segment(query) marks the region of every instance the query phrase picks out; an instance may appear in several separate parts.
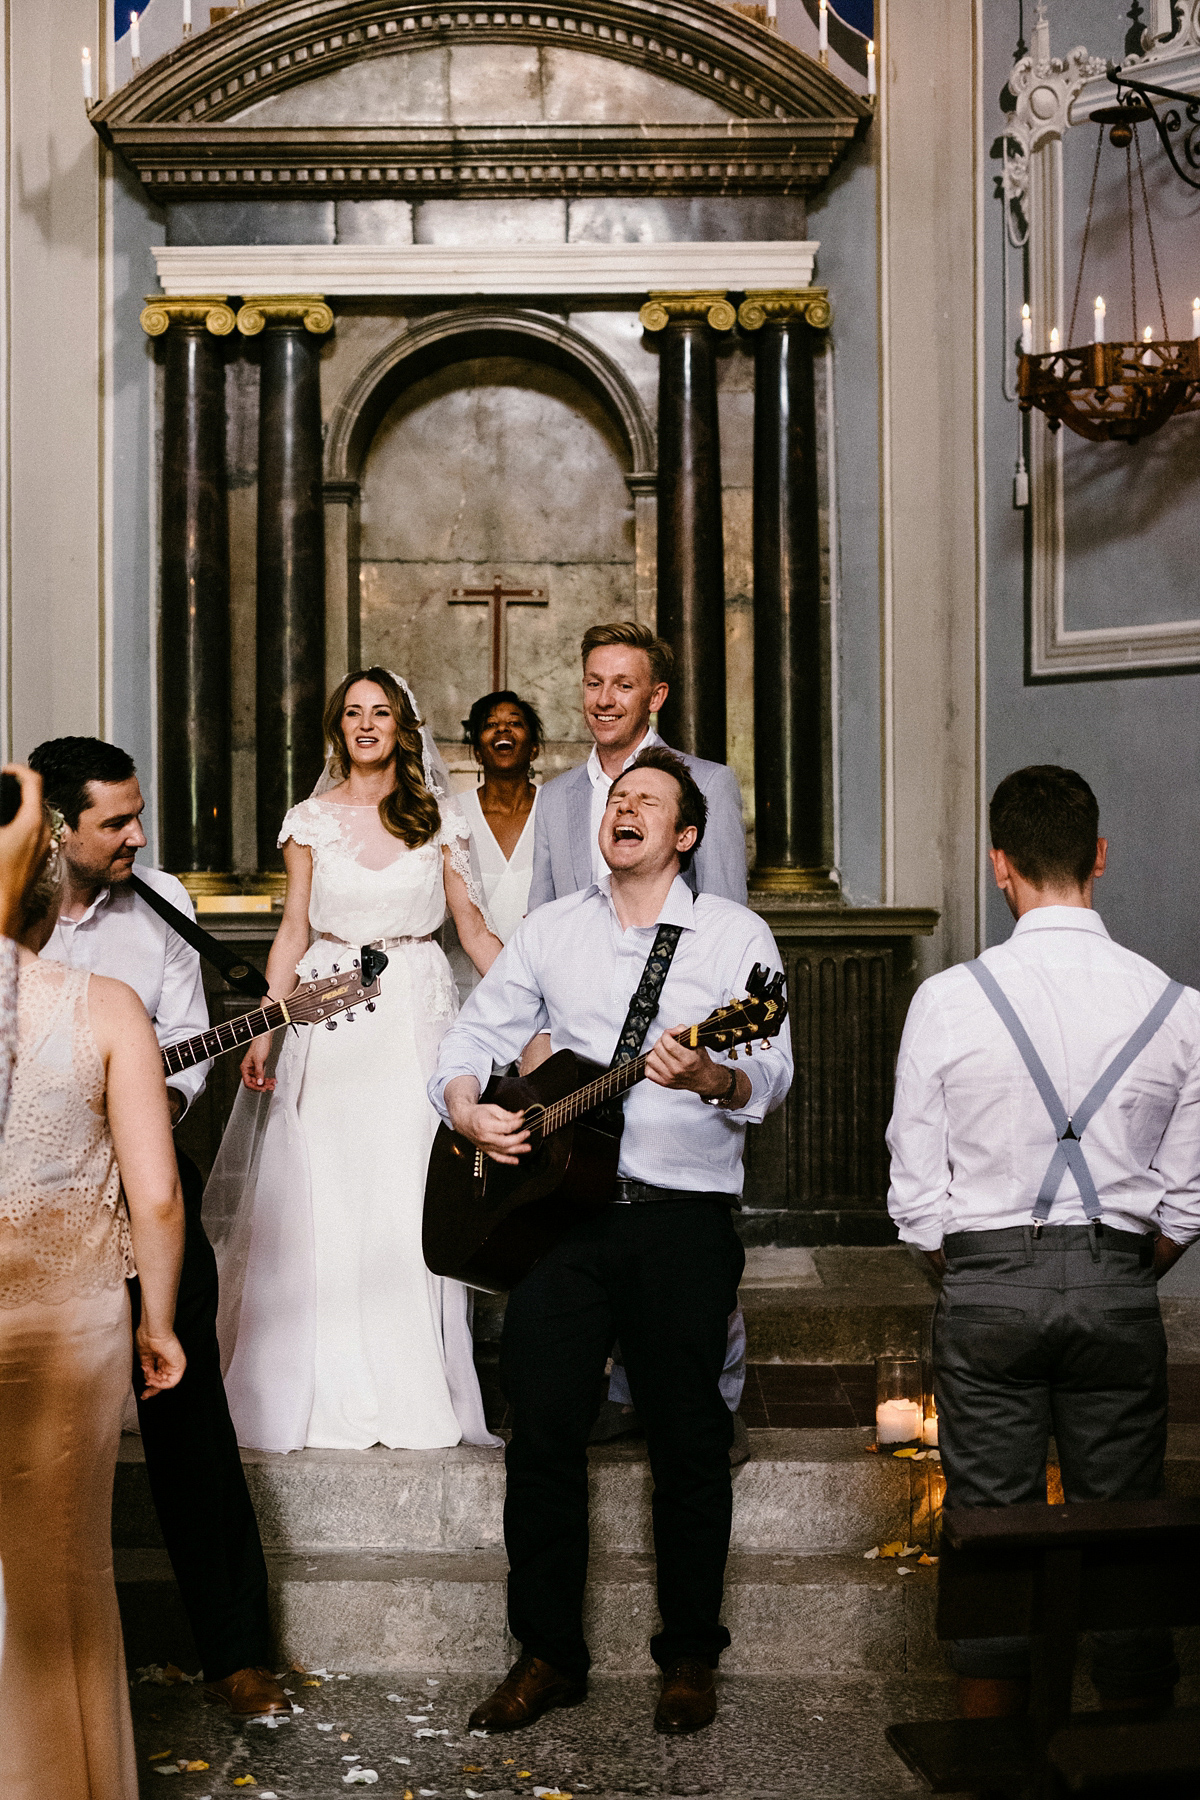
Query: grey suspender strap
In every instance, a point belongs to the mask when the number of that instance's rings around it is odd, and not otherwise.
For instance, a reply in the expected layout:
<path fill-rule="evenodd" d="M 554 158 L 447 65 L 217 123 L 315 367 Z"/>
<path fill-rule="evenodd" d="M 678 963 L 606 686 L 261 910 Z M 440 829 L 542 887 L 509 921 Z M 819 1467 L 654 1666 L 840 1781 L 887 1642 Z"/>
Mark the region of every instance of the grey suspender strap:
<path fill-rule="evenodd" d="M 1070 1169 L 1079 1189 L 1087 1219 L 1091 1222 L 1100 1219 L 1100 1200 L 1080 1142 L 1083 1131 L 1126 1071 L 1154 1037 L 1184 991 L 1182 984 L 1170 980 L 1153 1008 L 1102 1073 L 1070 1117 L 1049 1075 L 1016 1012 L 996 980 L 980 959 L 966 964 L 1007 1029 L 1048 1112 L 1058 1140 L 1033 1208 L 1033 1218 L 1040 1224 L 1046 1220 L 1066 1169 Z"/>

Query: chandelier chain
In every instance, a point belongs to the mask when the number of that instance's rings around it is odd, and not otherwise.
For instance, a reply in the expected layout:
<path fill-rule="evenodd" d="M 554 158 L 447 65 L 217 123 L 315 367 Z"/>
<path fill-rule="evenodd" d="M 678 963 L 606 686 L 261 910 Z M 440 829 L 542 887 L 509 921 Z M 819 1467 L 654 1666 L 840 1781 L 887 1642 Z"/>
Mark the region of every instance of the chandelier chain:
<path fill-rule="evenodd" d="M 1104 138 L 1104 128 L 1102 124 L 1098 129 L 1096 153 L 1092 174 L 1086 218 L 1069 329 L 1067 336 L 1067 344 L 1073 344 L 1076 318 L 1091 227 L 1101 152 Z"/>
<path fill-rule="evenodd" d="M 1153 270 L 1157 292 L 1164 340 L 1169 338 L 1167 319 L 1147 190 L 1142 156 L 1136 124 L 1133 128 L 1133 143 L 1136 153 L 1139 178 Z"/>
<path fill-rule="evenodd" d="M 1135 253 L 1131 146 L 1126 144 L 1126 169 L 1131 289 L 1131 338 L 1136 341 L 1138 334 L 1137 321 L 1138 317 L 1137 304 Z"/>

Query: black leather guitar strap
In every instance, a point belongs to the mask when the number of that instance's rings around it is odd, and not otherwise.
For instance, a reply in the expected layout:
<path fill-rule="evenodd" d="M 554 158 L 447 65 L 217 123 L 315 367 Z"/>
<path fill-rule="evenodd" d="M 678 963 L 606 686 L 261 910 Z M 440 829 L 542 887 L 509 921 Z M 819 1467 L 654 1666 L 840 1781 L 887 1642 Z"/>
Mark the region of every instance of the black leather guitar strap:
<path fill-rule="evenodd" d="M 251 998 L 260 999 L 268 994 L 268 983 L 263 975 L 174 906 L 151 887 L 132 874 L 131 884 L 136 894 L 202 957 L 212 963 L 235 990 Z"/>
<path fill-rule="evenodd" d="M 616 1068 L 635 1059 L 640 1053 L 651 1023 L 657 1012 L 661 995 L 683 928 L 678 926 L 660 925 L 636 990 L 633 996 L 609 1068 Z M 623 1122 L 623 1098 L 611 1103 L 612 1111 L 605 1107 L 597 1116 L 607 1116 L 614 1129 L 619 1131 Z"/>

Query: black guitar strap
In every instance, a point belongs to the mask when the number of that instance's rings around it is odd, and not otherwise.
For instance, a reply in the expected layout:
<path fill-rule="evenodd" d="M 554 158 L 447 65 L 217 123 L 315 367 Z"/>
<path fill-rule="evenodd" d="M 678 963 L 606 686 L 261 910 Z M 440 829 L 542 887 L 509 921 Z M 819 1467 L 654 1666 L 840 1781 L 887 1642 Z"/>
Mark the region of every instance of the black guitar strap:
<path fill-rule="evenodd" d="M 212 963 L 235 990 L 251 998 L 260 999 L 268 994 L 268 984 L 264 976 L 169 902 L 154 889 L 132 874 L 131 884 L 136 894 L 205 959 Z"/>
<path fill-rule="evenodd" d="M 658 1009 L 661 994 L 683 930 L 680 926 L 660 925 L 637 988 L 631 1000 L 610 1067 L 615 1068 L 636 1058 L 640 1053 L 651 1023 Z"/>

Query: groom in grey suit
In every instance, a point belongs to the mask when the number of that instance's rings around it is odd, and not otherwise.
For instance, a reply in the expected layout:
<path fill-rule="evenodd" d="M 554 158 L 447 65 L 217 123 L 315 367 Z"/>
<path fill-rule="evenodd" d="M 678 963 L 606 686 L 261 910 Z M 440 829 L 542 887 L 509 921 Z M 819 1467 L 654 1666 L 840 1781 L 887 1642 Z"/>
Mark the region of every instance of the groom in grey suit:
<path fill-rule="evenodd" d="M 663 743 L 649 719 L 665 703 L 674 662 L 670 646 L 639 622 L 620 621 L 591 627 L 582 638 L 583 709 L 594 746 L 586 762 L 548 782 L 540 791 L 535 818 L 534 864 L 527 910 L 586 888 L 609 872 L 599 855 L 598 834 L 611 785 L 646 747 Z M 739 785 L 732 769 L 680 752 L 709 806 L 704 837 L 684 878 L 695 892 L 713 893 L 745 905 L 747 900 L 746 846 Z M 728 1351 L 720 1388 L 735 1418 L 735 1440 L 730 1461 L 742 1462 L 749 1453 L 744 1425 L 737 1413 L 745 1378 L 745 1327 L 740 1305 L 730 1317 Z M 597 1436 L 619 1435 L 631 1406 L 624 1368 L 615 1366 Z M 549 1038 L 538 1038 L 522 1063 L 523 1071 L 549 1053 Z"/>
<path fill-rule="evenodd" d="M 671 648 L 641 623 L 622 621 L 590 628 L 582 640 L 584 718 L 594 742 L 588 760 L 544 785 L 540 793 L 535 821 L 534 865 L 527 910 L 587 887 L 607 872 L 599 859 L 598 832 L 610 787 L 643 749 L 662 742 L 649 719 L 666 701 L 673 662 Z M 746 856 L 741 797 L 736 777 L 728 766 L 680 753 L 708 803 L 708 821 L 703 841 L 685 878 L 695 891 L 717 894 L 745 905 L 747 897 Z"/>

